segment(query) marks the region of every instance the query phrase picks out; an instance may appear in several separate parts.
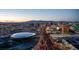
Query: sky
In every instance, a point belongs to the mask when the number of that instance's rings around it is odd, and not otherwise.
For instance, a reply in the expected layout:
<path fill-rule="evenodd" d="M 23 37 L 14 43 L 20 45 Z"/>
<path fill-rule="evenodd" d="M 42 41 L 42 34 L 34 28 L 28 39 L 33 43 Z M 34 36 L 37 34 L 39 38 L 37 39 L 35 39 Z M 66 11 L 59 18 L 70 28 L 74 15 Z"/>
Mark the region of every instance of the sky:
<path fill-rule="evenodd" d="M 50 21 L 48 20 L 57 21 L 79 21 L 79 10 L 77 9 L 0 9 L 0 22 L 20 22 L 24 21 L 37 20 L 43 20 Z"/>

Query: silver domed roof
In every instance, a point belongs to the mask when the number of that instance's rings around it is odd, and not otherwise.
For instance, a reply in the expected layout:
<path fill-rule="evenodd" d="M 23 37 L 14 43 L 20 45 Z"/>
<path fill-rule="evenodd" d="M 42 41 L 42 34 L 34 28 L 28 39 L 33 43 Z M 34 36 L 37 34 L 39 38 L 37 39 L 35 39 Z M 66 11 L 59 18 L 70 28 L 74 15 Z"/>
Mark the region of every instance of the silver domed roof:
<path fill-rule="evenodd" d="M 12 35 L 11 34 L 11 38 L 25 38 L 30 37 L 36 35 L 35 33 L 27 32 L 19 32 L 21 33 L 16 33 Z"/>

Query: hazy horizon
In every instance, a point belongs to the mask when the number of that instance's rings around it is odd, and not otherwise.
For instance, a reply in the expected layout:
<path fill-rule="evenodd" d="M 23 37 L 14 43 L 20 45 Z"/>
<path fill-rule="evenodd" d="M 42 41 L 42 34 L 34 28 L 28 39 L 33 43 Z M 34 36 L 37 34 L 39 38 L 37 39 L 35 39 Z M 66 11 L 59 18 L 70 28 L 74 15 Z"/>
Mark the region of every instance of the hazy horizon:
<path fill-rule="evenodd" d="M 46 21 L 79 21 L 79 10 L 77 9 L 0 9 L 0 22 L 24 22 L 33 20 L 37 20 L 36 21 L 40 20 L 43 21 L 41 20 Z"/>

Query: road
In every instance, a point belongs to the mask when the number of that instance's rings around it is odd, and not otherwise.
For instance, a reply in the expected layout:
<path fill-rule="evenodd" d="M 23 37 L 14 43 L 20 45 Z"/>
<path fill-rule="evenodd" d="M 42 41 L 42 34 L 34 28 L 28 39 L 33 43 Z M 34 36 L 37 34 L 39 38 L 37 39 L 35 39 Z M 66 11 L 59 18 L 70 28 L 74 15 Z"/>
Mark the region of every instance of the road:
<path fill-rule="evenodd" d="M 58 38 L 69 37 L 73 37 L 78 36 L 79 38 L 79 35 L 70 35 L 64 34 L 66 35 L 61 35 L 52 34 L 50 35 L 52 38 L 56 38 L 60 37 Z M 68 50 L 77 50 L 77 48 L 75 48 L 71 43 L 70 46 L 71 44 L 71 49 Z M 66 44 L 67 43 L 70 44 L 65 40 L 64 40 Z M 57 40 L 58 40 L 58 39 L 57 38 Z M 52 41 L 52 40 L 51 39 L 51 41 Z"/>
<path fill-rule="evenodd" d="M 50 36 L 55 37 L 79 37 L 79 35 L 77 34 L 72 35 L 66 34 L 62 35 L 58 34 L 50 34 Z"/>

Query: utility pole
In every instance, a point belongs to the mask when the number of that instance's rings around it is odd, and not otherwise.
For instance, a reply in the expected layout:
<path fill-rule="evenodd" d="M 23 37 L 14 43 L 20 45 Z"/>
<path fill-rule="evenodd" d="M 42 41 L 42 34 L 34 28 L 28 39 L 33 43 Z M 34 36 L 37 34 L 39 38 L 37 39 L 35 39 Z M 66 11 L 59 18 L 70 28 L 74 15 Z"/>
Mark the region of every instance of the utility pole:
<path fill-rule="evenodd" d="M 62 23 L 61 28 L 61 33 L 63 36 L 64 32 L 64 25 Z"/>

